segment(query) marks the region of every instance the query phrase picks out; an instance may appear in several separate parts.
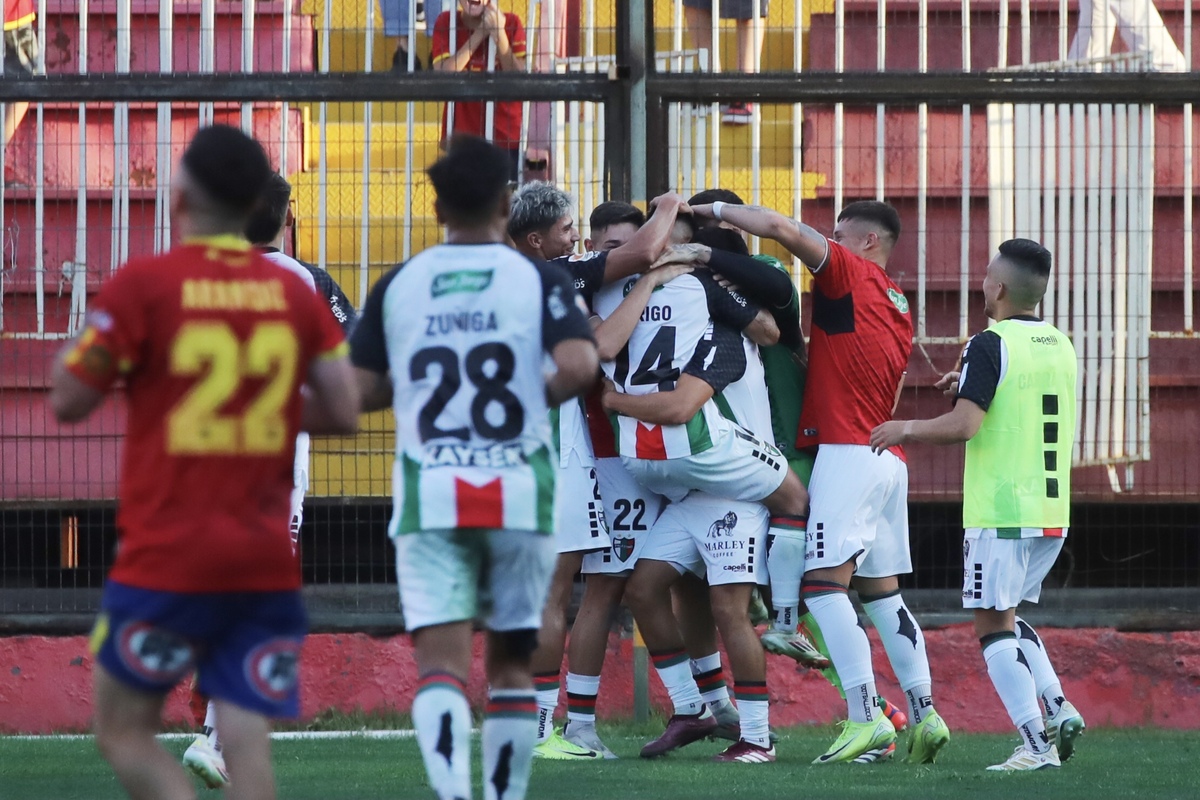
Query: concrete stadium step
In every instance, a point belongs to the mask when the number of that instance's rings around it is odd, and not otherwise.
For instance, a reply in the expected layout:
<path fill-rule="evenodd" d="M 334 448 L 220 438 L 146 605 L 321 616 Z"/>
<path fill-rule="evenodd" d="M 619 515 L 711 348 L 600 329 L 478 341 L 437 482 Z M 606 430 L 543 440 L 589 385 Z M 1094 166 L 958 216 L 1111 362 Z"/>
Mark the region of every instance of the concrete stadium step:
<path fill-rule="evenodd" d="M 440 127 L 435 123 L 415 122 L 410 136 L 408 126 L 402 122 L 373 121 L 370 127 L 370 169 L 375 170 L 403 170 L 406 164 L 408 142 L 412 139 L 414 146 L 414 166 L 421 171 L 439 156 Z M 327 165 L 330 170 L 346 171 L 362 169 L 364 145 L 367 140 L 367 125 L 360 121 L 339 121 L 326 124 L 327 148 Z M 315 117 L 310 116 L 306 139 L 309 155 L 308 170 L 318 170 L 321 141 L 321 128 Z"/>
<path fill-rule="evenodd" d="M 47 73 L 78 73 L 80 0 L 47 0 L 45 18 L 40 24 L 47 30 L 45 60 Z M 159 16 L 160 0 L 131 0 L 130 67 L 133 72 L 160 72 L 160 30 L 164 22 Z M 87 5 L 88 27 L 88 71 L 95 73 L 116 71 L 117 0 L 90 0 Z M 256 72 L 282 72 L 284 3 L 277 1 L 255 3 L 255 42 L 253 64 Z M 198 72 L 201 35 L 201 4 L 197 2 L 177 2 L 173 4 L 172 72 Z M 242 45 L 242 2 L 219 0 L 215 4 L 214 67 L 217 72 L 241 71 Z M 315 67 L 312 18 L 294 6 L 292 20 L 291 70 L 297 72 L 312 71 Z"/>

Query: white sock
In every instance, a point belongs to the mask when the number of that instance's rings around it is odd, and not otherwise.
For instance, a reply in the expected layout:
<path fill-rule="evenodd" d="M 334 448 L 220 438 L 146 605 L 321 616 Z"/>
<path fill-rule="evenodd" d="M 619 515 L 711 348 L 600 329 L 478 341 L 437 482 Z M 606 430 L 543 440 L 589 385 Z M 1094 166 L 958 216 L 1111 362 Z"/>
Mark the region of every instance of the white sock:
<path fill-rule="evenodd" d="M 1045 709 L 1046 716 L 1055 717 L 1066 699 L 1060 682 L 1046 651 L 1044 644 L 1035 630 L 1023 619 L 1016 617 L 1016 631 L 1019 645 L 1027 661 L 1034 679 L 1035 688 Z"/>
<path fill-rule="evenodd" d="M 989 676 L 1013 723 L 1020 733 L 1025 747 L 1034 753 L 1043 753 L 1049 750 L 1049 746 L 1037 701 L 1033 678 L 1014 634 L 1006 632 L 986 635 L 980 641 Z"/>
<path fill-rule="evenodd" d="M 890 663 L 907 700 L 913 725 L 919 724 L 933 709 L 930 670 L 923 632 L 897 590 L 895 593 L 871 599 L 861 598 L 864 609 L 879 633 Z"/>
<path fill-rule="evenodd" d="M 600 676 L 582 675 L 568 671 L 566 679 L 567 700 L 568 708 L 567 715 L 569 723 L 595 726 L 595 716 L 596 704 L 600 682 Z"/>
<path fill-rule="evenodd" d="M 806 518 L 787 516 L 773 516 L 770 521 L 767 565 L 771 588 L 773 615 L 771 628 L 795 633 L 799 620 L 800 588 L 804 572 L 806 541 Z"/>
<path fill-rule="evenodd" d="M 657 654 L 651 653 L 651 659 L 657 672 L 673 703 L 674 714 L 693 715 L 701 713 L 703 703 L 696 681 L 693 677 L 686 652 L 681 649 Z"/>
<path fill-rule="evenodd" d="M 714 653 L 700 658 L 691 660 L 691 671 L 697 684 L 702 701 L 711 707 L 720 703 L 729 702 L 729 692 L 723 670 L 719 653 Z"/>
<path fill-rule="evenodd" d="M 761 682 L 735 682 L 735 691 L 740 717 L 740 735 L 741 739 L 764 748 L 770 748 L 769 727 L 769 706 L 766 681 Z"/>
<path fill-rule="evenodd" d="M 489 694 L 482 731 L 484 800 L 523 800 L 527 789 L 537 734 L 537 704 L 534 694 L 527 690 L 506 690 L 492 689 Z"/>
<path fill-rule="evenodd" d="M 554 713 L 558 704 L 560 689 L 560 680 L 558 672 L 533 674 L 533 679 L 538 709 L 537 732 L 537 742 L 540 743 L 547 740 L 554 732 Z"/>
<path fill-rule="evenodd" d="M 859 625 L 857 616 L 843 586 L 821 584 L 808 584 L 813 588 L 806 592 L 805 603 L 823 632 L 831 661 L 841 679 L 845 692 L 850 720 L 856 722 L 869 722 L 874 720 L 878 710 L 875 704 L 876 695 L 869 640 L 865 632 Z"/>
<path fill-rule="evenodd" d="M 440 800 L 452 800 L 471 797 L 470 762 L 470 742 L 471 712 L 460 681 L 452 676 L 441 674 L 434 674 L 423 677 L 412 705 L 412 714 L 418 742 L 431 786 Z"/>
<path fill-rule="evenodd" d="M 210 700 L 207 704 L 204 725 L 204 729 L 208 744 L 215 750 L 220 751 L 220 745 L 216 723 L 216 707 L 214 702 Z"/>

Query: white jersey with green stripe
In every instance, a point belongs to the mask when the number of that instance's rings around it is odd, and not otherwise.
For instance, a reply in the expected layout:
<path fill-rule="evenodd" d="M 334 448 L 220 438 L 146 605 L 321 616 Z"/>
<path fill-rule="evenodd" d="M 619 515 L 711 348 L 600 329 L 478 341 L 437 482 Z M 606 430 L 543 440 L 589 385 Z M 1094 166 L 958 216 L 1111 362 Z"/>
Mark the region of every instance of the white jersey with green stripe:
<path fill-rule="evenodd" d="M 590 326 L 568 276 L 557 267 L 533 262 L 508 247 L 497 245 L 442 245 L 424 251 L 380 280 L 372 291 L 351 342 L 355 366 L 391 375 L 396 423 L 396 458 L 393 474 L 395 508 L 390 531 L 393 536 L 417 531 L 462 528 L 505 529 L 553 533 L 555 524 L 555 462 L 544 378 L 546 355 L 563 339 L 590 338 Z"/>
<path fill-rule="evenodd" d="M 551 426 L 553 447 L 558 459 L 558 466 L 567 467 L 570 463 L 573 454 L 578 460 L 578 464 L 584 467 L 594 467 L 594 455 L 582 398 L 574 398 L 565 402 L 560 406 L 550 409 L 549 416 Z"/>
<path fill-rule="evenodd" d="M 773 443 L 772 416 L 763 363 L 758 346 L 747 338 L 742 337 L 746 363 L 745 371 L 741 378 L 729 384 L 715 399 L 724 416 L 732 420 L 764 441 Z"/>
<path fill-rule="evenodd" d="M 713 323 L 709 310 L 709 291 L 693 273 L 679 277 L 655 290 L 626 346 L 615 360 L 602 365 L 606 375 L 621 392 L 637 395 L 673 390 L 682 371 L 702 343 L 713 336 Z M 620 456 L 656 460 L 687 457 L 711 448 L 716 434 L 731 426 L 710 398 L 687 423 L 680 425 L 655 425 L 617 414 L 614 419 L 617 451 Z M 596 314 L 604 320 L 613 313 L 636 282 L 636 277 L 608 285 L 596 293 L 593 303 Z"/>

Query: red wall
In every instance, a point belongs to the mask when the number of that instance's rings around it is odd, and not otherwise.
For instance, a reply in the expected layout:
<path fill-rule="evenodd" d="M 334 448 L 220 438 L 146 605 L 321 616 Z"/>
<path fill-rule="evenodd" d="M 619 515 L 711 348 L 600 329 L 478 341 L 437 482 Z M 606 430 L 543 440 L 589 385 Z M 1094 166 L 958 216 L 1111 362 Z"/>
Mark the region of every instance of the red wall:
<path fill-rule="evenodd" d="M 1200 632 L 1149 634 L 1118 633 L 1107 629 L 1042 629 L 1041 634 L 1050 651 L 1069 698 L 1080 708 L 1090 726 L 1124 727 L 1149 725 L 1185 729 L 1200 729 Z M 90 682 L 91 664 L 85 637 L 16 637 L 0 639 L 0 733 L 38 733 L 86 730 L 91 714 Z M 306 720 L 325 710 L 408 711 L 416 686 L 415 662 L 407 636 L 376 639 L 360 634 L 309 636 L 303 654 L 302 715 Z M 973 633 L 968 625 L 925 631 L 932 662 L 935 703 L 953 730 L 977 732 L 1006 732 L 1010 727 L 1003 708 L 991 687 Z M 787 659 L 769 658 L 772 724 L 779 726 L 831 722 L 845 713 L 835 691 L 814 671 L 797 671 Z M 632 711 L 631 641 L 612 638 L 598 705 L 601 718 L 628 717 Z M 876 635 L 871 631 L 880 690 L 895 702 L 903 702 Z M 177 722 L 189 719 L 184 691 L 178 689 L 168 704 L 167 719 Z M 474 704 L 480 705 L 485 685 L 479 657 L 469 685 Z M 650 679 L 655 708 L 666 709 L 666 696 L 656 678 Z"/>

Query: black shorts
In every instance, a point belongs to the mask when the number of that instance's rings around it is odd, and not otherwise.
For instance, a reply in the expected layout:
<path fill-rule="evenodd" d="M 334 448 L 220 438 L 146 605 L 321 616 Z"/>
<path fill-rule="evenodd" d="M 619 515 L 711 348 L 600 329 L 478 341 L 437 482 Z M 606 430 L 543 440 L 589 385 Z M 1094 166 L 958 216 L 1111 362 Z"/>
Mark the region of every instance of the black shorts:
<path fill-rule="evenodd" d="M 38 43 L 37 34 L 31 24 L 4 31 L 5 42 L 4 75 L 34 75 L 38 56 Z"/>
<path fill-rule="evenodd" d="M 748 20 L 754 19 L 754 0 L 719 0 L 718 7 L 719 19 Z M 683 6 L 704 11 L 711 13 L 713 5 L 712 0 L 683 0 Z M 768 14 L 768 0 L 758 0 L 758 16 L 765 19 Z"/>

